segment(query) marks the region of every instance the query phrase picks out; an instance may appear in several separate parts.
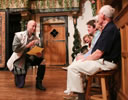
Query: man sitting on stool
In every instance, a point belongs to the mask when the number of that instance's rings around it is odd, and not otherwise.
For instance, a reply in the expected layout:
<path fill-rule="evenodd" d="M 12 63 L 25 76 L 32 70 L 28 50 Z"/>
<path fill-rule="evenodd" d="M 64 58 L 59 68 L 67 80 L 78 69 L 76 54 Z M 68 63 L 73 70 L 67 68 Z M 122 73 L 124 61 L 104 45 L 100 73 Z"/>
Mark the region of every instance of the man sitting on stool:
<path fill-rule="evenodd" d="M 81 75 L 81 73 L 87 75 L 94 75 L 94 74 L 103 70 L 111 70 L 116 68 L 117 66 L 117 62 L 119 62 L 121 57 L 121 44 L 120 33 L 116 26 L 115 25 L 112 20 L 114 15 L 115 9 L 113 8 L 109 5 L 104 5 L 100 10 L 98 14 L 98 21 L 102 27 L 103 30 L 102 31 L 100 36 L 92 50 L 91 55 L 90 55 L 84 59 L 79 61 L 71 66 L 68 67 L 67 74 L 67 90 L 71 92 L 70 94 L 78 93 L 79 100 L 85 100 L 84 88 L 83 81 Z M 66 96 L 70 97 L 69 96 L 69 95 Z"/>

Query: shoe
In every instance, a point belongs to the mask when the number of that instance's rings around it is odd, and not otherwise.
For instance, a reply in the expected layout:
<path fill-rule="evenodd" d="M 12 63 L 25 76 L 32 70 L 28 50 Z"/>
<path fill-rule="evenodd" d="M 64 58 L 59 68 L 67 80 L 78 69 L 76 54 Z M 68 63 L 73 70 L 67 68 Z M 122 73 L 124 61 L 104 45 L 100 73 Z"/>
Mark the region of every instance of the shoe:
<path fill-rule="evenodd" d="M 37 81 L 36 84 L 36 88 L 43 91 L 46 91 L 46 88 L 42 85 L 42 81 Z"/>
<path fill-rule="evenodd" d="M 36 85 L 36 88 L 43 91 L 46 91 L 46 88 L 44 86 L 40 86 Z"/>
<path fill-rule="evenodd" d="M 70 95 L 71 91 L 70 90 L 66 90 L 65 89 L 64 94 Z"/>
<path fill-rule="evenodd" d="M 63 96 L 64 100 L 78 100 L 78 95 L 73 93 L 70 93 L 70 95 L 65 95 Z"/>

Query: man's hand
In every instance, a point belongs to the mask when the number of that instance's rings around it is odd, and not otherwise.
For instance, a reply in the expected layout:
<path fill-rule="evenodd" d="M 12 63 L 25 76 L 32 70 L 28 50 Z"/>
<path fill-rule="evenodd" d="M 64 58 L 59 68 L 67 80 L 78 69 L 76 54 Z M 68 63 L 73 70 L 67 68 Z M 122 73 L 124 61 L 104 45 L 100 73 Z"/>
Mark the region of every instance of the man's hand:
<path fill-rule="evenodd" d="M 36 53 L 36 56 L 40 58 L 41 56 L 42 58 L 42 53 Z"/>
<path fill-rule="evenodd" d="M 26 48 L 29 48 L 36 45 L 34 44 L 37 44 L 38 40 L 34 40 L 30 42 L 26 45 Z"/>
<path fill-rule="evenodd" d="M 84 59 L 84 55 L 80 54 L 81 55 L 77 55 L 76 60 L 77 61 L 83 59 Z"/>

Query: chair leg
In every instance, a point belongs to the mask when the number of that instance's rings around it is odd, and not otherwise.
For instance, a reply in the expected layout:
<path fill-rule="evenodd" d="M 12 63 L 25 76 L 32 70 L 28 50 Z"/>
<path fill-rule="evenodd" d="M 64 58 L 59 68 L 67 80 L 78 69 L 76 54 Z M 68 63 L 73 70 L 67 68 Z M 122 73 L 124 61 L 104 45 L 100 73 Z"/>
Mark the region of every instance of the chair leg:
<path fill-rule="evenodd" d="M 90 98 L 90 94 L 91 86 L 92 78 L 94 78 L 90 76 L 88 79 L 86 87 L 86 91 L 85 94 L 86 92 L 85 97 L 86 95 L 85 99 L 86 98 L 85 100 L 89 100 Z"/>
<path fill-rule="evenodd" d="M 107 100 L 107 91 L 106 86 L 105 77 L 101 77 L 101 82 L 102 94 L 103 100 Z"/>

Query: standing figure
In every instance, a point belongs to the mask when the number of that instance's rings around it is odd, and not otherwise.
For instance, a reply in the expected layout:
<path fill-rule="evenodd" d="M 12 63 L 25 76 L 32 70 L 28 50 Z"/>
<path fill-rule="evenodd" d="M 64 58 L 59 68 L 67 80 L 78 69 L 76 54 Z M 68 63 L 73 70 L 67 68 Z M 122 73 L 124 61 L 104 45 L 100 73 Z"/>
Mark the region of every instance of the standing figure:
<path fill-rule="evenodd" d="M 41 65 L 42 59 L 43 61 L 42 53 L 38 53 L 38 54 L 34 56 L 35 55 L 28 55 L 27 52 L 32 48 L 37 45 L 40 46 L 40 40 L 37 38 L 35 33 L 36 29 L 36 22 L 33 20 L 29 20 L 27 26 L 27 30 L 25 31 L 20 32 L 16 32 L 14 38 L 12 46 L 13 53 L 7 63 L 7 68 L 8 66 L 9 70 L 13 72 L 15 79 L 15 83 L 16 87 L 21 88 L 23 88 L 25 84 L 25 80 L 27 72 L 27 70 L 29 66 L 33 66 L 38 65 L 37 75 L 36 80 L 36 88 L 44 91 L 47 89 L 42 85 L 42 81 L 44 77 L 45 71 L 45 65 Z"/>

